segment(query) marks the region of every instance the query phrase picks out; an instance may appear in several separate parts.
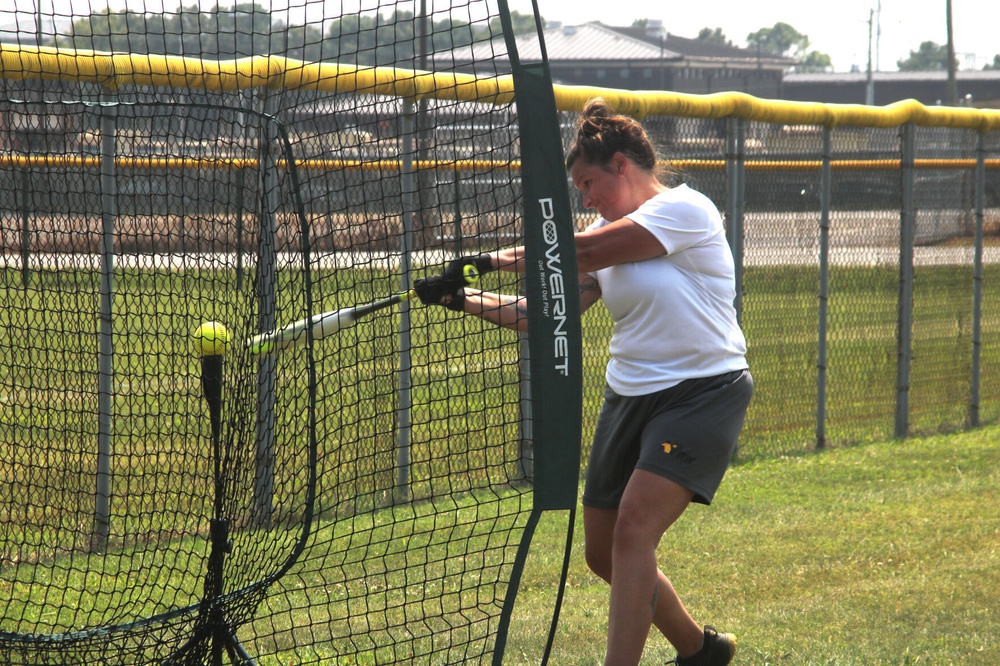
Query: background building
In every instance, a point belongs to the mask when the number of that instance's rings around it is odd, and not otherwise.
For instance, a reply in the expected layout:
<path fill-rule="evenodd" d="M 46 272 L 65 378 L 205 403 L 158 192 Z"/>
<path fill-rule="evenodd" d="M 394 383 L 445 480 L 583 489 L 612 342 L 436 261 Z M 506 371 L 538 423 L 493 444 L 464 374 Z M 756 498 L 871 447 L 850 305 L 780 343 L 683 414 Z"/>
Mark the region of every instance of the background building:
<path fill-rule="evenodd" d="M 752 50 L 671 35 L 664 30 L 662 23 L 657 21 L 640 28 L 609 27 L 595 22 L 574 26 L 554 24 L 544 31 L 545 48 L 554 82 L 569 85 L 583 85 L 632 90 L 665 90 L 697 94 L 738 91 L 765 98 L 776 98 L 781 94 L 783 73 L 795 64 L 794 59 L 764 54 Z M 475 64 L 507 50 L 502 44 L 478 44 L 435 54 L 434 63 L 443 68 L 453 66 L 460 71 L 473 72 Z M 523 61 L 540 60 L 540 47 L 533 34 L 518 37 L 518 53 Z M 499 55 L 497 63 L 501 67 L 505 58 Z"/>
<path fill-rule="evenodd" d="M 865 103 L 869 78 L 866 72 L 834 73 L 797 73 L 792 72 L 784 75 L 780 99 L 829 103 Z M 914 99 L 928 106 L 947 103 L 947 71 L 895 72 L 873 72 L 871 76 L 874 104 L 880 106 L 907 99 Z M 994 106 L 1000 102 L 1000 70 L 960 70 L 955 74 L 959 105 Z"/>
<path fill-rule="evenodd" d="M 866 72 L 837 73 L 833 72 L 794 73 L 795 59 L 698 39 L 681 37 L 667 33 L 661 21 L 651 21 L 644 27 L 614 27 L 592 22 L 575 26 L 552 24 L 544 31 L 545 46 L 553 78 L 556 83 L 634 90 L 661 90 L 697 94 L 725 92 L 743 92 L 760 98 L 830 103 L 865 104 L 870 85 L 875 105 L 885 105 L 905 99 L 914 99 L 928 106 L 947 103 L 947 71 L 891 72 L 873 72 L 870 78 Z M 957 74 L 958 101 L 961 105 L 1000 106 L 1000 70 L 960 70 Z M 434 55 L 435 66 L 473 73 L 475 63 L 490 59 L 506 50 L 502 43 L 473 45 Z M 540 60 L 541 50 L 533 34 L 518 37 L 518 53 L 523 60 Z M 503 67 L 505 57 L 499 56 L 494 62 Z"/>

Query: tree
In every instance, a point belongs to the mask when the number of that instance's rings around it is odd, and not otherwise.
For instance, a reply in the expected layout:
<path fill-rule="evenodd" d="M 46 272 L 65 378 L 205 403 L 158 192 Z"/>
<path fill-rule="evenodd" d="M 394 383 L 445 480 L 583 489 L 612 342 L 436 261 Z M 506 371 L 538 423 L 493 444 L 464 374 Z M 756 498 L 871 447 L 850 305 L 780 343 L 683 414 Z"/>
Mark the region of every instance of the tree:
<path fill-rule="evenodd" d="M 430 26 L 425 44 L 419 45 L 417 20 L 412 12 L 396 10 L 386 14 L 370 13 L 348 15 L 329 23 L 325 35 L 318 25 L 290 25 L 272 18 L 270 11 L 260 4 L 241 3 L 229 8 L 214 7 L 204 11 L 196 4 L 163 14 L 145 14 L 131 10 L 113 11 L 104 9 L 74 21 L 71 36 L 55 38 L 57 46 L 115 52 L 177 55 L 225 60 L 263 54 L 281 55 L 308 62 L 331 61 L 369 66 L 380 65 L 417 66 L 417 50 L 442 51 L 489 39 L 503 33 L 499 22 L 496 18 L 488 25 L 444 19 Z M 511 12 L 516 31 L 534 30 L 534 15 Z"/>
<path fill-rule="evenodd" d="M 799 71 L 824 71 L 832 67 L 832 61 L 829 55 L 816 51 L 807 52 L 810 42 L 808 36 L 801 33 L 787 23 L 779 22 L 771 28 L 763 28 L 747 36 L 748 48 L 755 49 L 760 53 L 781 56 L 788 56 L 798 58 L 800 63 L 795 68 Z"/>
<path fill-rule="evenodd" d="M 200 32 L 201 40 L 200 55 L 225 59 L 238 58 L 275 52 L 280 53 L 284 51 L 283 39 L 285 31 L 273 30 L 270 12 L 260 5 L 246 3 L 223 9 L 216 5 L 200 15 L 197 28 Z"/>
<path fill-rule="evenodd" d="M 307 62 L 315 62 L 322 60 L 322 44 L 323 38 L 321 28 L 314 25 L 296 25 L 286 26 L 280 21 L 275 24 L 275 28 L 280 32 L 284 32 L 286 47 L 285 56 Z"/>
<path fill-rule="evenodd" d="M 911 51 L 908 58 L 897 61 L 897 66 L 900 71 L 935 71 L 948 70 L 948 45 L 940 45 L 932 41 L 925 41 L 920 44 L 918 51 Z"/>
<path fill-rule="evenodd" d="M 416 44 L 417 27 L 415 15 L 410 11 L 395 10 L 388 15 L 376 14 L 347 15 L 330 23 L 323 44 L 324 59 L 353 64 L 383 66 L 397 65 L 415 60 L 418 48 Z M 480 23 L 473 24 L 445 19 L 432 24 L 426 47 L 431 51 L 443 51 L 502 35 L 502 29 L 498 21 L 487 26 Z M 519 20 L 512 12 L 512 21 L 523 29 L 530 18 L 530 29 L 534 31 L 534 17 L 521 15 Z"/>
<path fill-rule="evenodd" d="M 510 13 L 512 30 L 515 35 L 530 33 L 534 33 L 536 29 L 535 19 L 533 13 L 522 13 L 515 10 Z M 501 22 L 499 17 L 493 17 L 490 21 L 490 31 L 493 36 L 502 36 L 503 32 Z M 543 28 L 546 24 L 545 18 L 539 17 Z"/>
<path fill-rule="evenodd" d="M 129 53 L 147 53 L 228 59 L 268 53 L 284 53 L 286 46 L 284 39 L 286 30 L 274 30 L 269 11 L 259 4 L 239 4 L 231 8 L 221 9 L 218 5 L 203 13 L 198 6 L 180 7 L 177 12 L 164 14 L 145 14 L 129 10 L 115 12 L 105 9 L 73 22 L 69 45 L 76 48 Z"/>
<path fill-rule="evenodd" d="M 748 49 L 758 48 L 761 52 L 780 56 L 796 56 L 805 52 L 810 43 L 808 37 L 786 23 L 778 22 L 771 28 L 763 28 L 747 36 Z"/>
<path fill-rule="evenodd" d="M 983 67 L 984 70 L 1000 70 L 1000 54 L 994 55 L 993 64 L 988 64 Z"/>
<path fill-rule="evenodd" d="M 807 54 L 805 58 L 801 60 L 795 69 L 799 72 L 821 72 L 830 70 L 832 67 L 832 58 L 827 54 L 816 51 L 812 51 Z"/>
<path fill-rule="evenodd" d="M 713 29 L 706 27 L 700 30 L 697 37 L 698 40 L 714 44 L 729 46 L 734 46 L 733 42 L 725 36 L 721 28 L 717 28 Z"/>

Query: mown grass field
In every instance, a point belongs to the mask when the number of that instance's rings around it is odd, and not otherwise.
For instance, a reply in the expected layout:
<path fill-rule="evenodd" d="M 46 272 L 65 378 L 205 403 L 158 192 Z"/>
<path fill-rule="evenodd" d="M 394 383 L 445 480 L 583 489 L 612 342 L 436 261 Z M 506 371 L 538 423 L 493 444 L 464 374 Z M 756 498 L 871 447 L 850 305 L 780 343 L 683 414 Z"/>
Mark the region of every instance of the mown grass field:
<path fill-rule="evenodd" d="M 736 665 L 854 666 L 915 664 L 987 666 L 1000 663 L 1000 646 L 995 639 L 1000 627 L 996 601 L 1000 596 L 1000 470 L 1000 428 L 992 426 L 961 434 L 921 437 L 749 462 L 731 469 L 712 508 L 692 507 L 667 534 L 659 548 L 659 561 L 696 619 L 739 635 Z M 582 524 L 577 533 L 566 598 L 551 663 L 584 666 L 602 664 L 608 587 L 587 571 L 582 556 Z M 539 650 L 543 640 L 543 607 L 551 598 L 557 558 L 541 557 L 530 570 L 519 601 L 528 610 L 517 644 Z M 674 655 L 662 636 L 651 636 L 643 663 L 663 664 Z M 562 534 L 554 531 L 540 537 L 537 550 L 558 550 Z M 526 649 L 523 657 L 513 650 L 507 663 L 531 665 L 535 652 Z"/>
<path fill-rule="evenodd" d="M 756 387 L 738 459 L 714 508 L 694 508 L 664 541 L 661 558 L 696 617 L 742 635 L 741 664 L 991 664 L 1000 660 L 988 637 L 996 634 L 997 562 L 996 427 L 955 434 L 967 424 L 970 397 L 972 278 L 969 267 L 920 268 L 915 281 L 910 430 L 921 437 L 894 441 L 898 275 L 893 267 L 834 269 L 831 274 L 826 451 L 816 454 L 817 284 L 814 268 L 748 269 L 743 320 Z M 41 274 L 26 292 L 16 271 L 4 271 L 0 323 L 0 390 L 5 404 L 0 421 L 0 583 L 9 600 L 0 625 L 73 627 L 109 621 L 97 608 L 115 604 L 117 622 L 200 601 L 208 549 L 205 537 L 213 490 L 198 364 L 190 350 L 190 331 L 207 318 L 227 321 L 238 337 L 255 322 L 248 291 L 231 290 L 232 277 L 194 272 L 123 272 L 116 307 L 115 500 L 118 539 L 109 555 L 85 553 L 93 505 L 98 316 L 95 278 L 83 273 Z M 519 533 L 530 495 L 507 486 L 518 455 L 518 336 L 440 310 L 414 307 L 412 313 L 412 488 L 416 509 L 401 517 L 394 503 L 398 348 L 398 315 L 387 311 L 316 346 L 320 513 L 301 565 L 265 602 L 267 614 L 240 635 L 262 655 L 261 663 L 289 664 L 317 657 L 329 663 L 378 664 L 396 651 L 389 639 L 415 631 L 412 645 L 432 656 L 446 633 L 469 632 L 458 641 L 480 646 L 488 632 L 421 618 L 425 609 L 469 615 L 456 566 L 473 566 L 479 591 L 500 571 L 506 538 Z M 305 356 L 297 351 L 279 360 L 276 525 L 259 548 L 255 529 L 236 533 L 235 588 L 277 568 L 296 538 L 304 490 L 309 378 Z M 506 663 L 537 663 L 561 561 L 566 516 L 543 520 L 524 581 Z M 582 527 L 578 526 L 569 587 L 552 663 L 600 663 L 606 590 L 582 565 Z M 981 419 L 993 423 L 1000 409 L 1000 302 L 991 286 L 1000 271 L 987 266 L 983 327 Z M 599 306 L 584 317 L 584 457 L 600 401 L 609 322 Z M 385 273 L 317 274 L 315 297 L 326 308 L 364 302 L 394 290 Z M 253 438 L 254 417 L 248 412 L 230 452 L 232 511 L 238 519 L 249 511 L 252 462 L 244 443 Z M 252 395 L 256 379 L 235 369 L 245 360 L 235 351 L 228 361 L 234 392 Z M 372 580 L 369 557 L 382 562 L 374 602 L 359 601 Z M 661 641 L 652 640 L 650 664 L 673 656 Z M 483 549 L 475 562 L 443 536 Z M 38 603 L 38 588 L 47 586 L 49 603 Z M 372 625 L 366 614 L 376 607 L 381 620 Z"/>

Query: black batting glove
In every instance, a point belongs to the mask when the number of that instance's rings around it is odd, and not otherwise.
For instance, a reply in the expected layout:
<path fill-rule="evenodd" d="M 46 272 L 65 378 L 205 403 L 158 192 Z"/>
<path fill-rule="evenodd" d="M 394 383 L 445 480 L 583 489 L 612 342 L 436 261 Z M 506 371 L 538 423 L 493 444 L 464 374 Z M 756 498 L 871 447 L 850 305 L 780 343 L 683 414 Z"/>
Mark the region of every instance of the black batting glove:
<path fill-rule="evenodd" d="M 452 261 L 447 264 L 441 276 L 450 288 L 459 289 L 477 282 L 480 275 L 494 270 L 492 259 L 487 255 L 479 255 L 475 256 L 466 256 Z"/>
<path fill-rule="evenodd" d="M 457 312 L 463 312 L 465 299 L 464 284 L 456 289 L 451 286 L 442 275 L 425 278 L 420 278 L 414 281 L 414 290 L 422 303 L 428 306 L 433 305 L 442 306 Z"/>

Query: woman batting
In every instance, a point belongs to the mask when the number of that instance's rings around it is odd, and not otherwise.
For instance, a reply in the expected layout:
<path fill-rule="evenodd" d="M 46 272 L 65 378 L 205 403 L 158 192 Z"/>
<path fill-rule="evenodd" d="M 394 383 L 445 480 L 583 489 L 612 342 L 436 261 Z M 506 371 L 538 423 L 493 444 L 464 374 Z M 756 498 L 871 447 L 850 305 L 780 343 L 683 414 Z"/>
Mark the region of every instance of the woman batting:
<path fill-rule="evenodd" d="M 606 666 L 638 665 L 651 627 L 655 626 L 675 648 L 680 666 L 726 666 L 735 655 L 735 637 L 695 623 L 655 559 L 660 539 L 692 502 L 710 504 L 734 453 L 754 386 L 745 357 L 746 345 L 733 304 L 735 296 L 734 264 L 719 212 L 708 198 L 685 185 L 670 187 L 662 181 L 655 151 L 641 123 L 614 111 L 600 98 L 589 101 L 578 120 L 576 137 L 565 162 L 585 207 L 597 211 L 599 219 L 575 236 L 582 312 L 601 299 L 614 319 L 604 401 L 597 423 L 583 496 L 586 558 L 589 568 L 610 584 Z M 439 275 L 415 281 L 421 302 L 471 314 L 518 331 L 528 327 L 524 297 L 486 292 L 465 287 L 464 268 L 471 263 L 479 270 L 524 271 L 523 248 L 517 247 L 453 261 Z"/>

